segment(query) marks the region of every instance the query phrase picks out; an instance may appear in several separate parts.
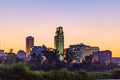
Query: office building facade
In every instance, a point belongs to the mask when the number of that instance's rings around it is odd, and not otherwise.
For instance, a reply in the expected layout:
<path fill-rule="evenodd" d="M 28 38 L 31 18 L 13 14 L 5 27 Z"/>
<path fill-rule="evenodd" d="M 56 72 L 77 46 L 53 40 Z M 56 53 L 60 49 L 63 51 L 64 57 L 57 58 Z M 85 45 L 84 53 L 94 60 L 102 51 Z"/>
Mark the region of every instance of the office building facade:
<path fill-rule="evenodd" d="M 73 60 L 77 61 L 75 62 L 78 63 L 82 62 L 82 61 L 86 58 L 84 57 L 89 56 L 93 54 L 93 52 L 99 51 L 99 47 L 93 47 L 86 45 L 82 43 L 80 44 L 70 45 L 69 48 L 70 51 L 75 55 L 77 56 L 73 57 Z"/>

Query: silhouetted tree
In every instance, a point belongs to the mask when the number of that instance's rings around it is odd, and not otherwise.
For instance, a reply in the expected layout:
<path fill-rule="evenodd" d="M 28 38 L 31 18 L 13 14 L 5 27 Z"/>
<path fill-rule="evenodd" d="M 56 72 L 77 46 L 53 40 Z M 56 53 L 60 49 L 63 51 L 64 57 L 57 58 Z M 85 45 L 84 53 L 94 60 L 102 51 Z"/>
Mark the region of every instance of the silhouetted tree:
<path fill-rule="evenodd" d="M 66 52 L 65 56 L 66 55 L 64 59 L 65 60 L 66 60 L 68 65 L 72 62 L 74 57 L 75 57 L 75 55 L 72 51 L 71 52 L 69 48 L 68 50 L 67 48 Z"/>
<path fill-rule="evenodd" d="M 112 73 L 113 78 L 116 79 L 120 79 L 120 70 L 114 70 Z"/>

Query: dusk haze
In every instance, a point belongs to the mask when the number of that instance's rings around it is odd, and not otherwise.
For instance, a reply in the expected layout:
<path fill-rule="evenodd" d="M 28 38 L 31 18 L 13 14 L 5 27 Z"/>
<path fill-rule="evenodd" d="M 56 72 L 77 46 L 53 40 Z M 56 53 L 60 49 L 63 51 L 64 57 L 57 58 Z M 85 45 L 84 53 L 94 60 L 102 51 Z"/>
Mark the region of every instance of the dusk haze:
<path fill-rule="evenodd" d="M 17 50 L 23 49 L 21 50 L 26 50 L 26 37 L 29 36 L 33 36 L 34 38 L 35 45 L 47 45 L 45 46 L 54 48 L 54 38 L 56 30 L 57 27 L 62 26 L 64 31 L 64 48 L 68 48 L 70 46 L 69 45 L 82 43 L 93 46 L 97 46 L 102 50 L 111 50 L 112 52 L 112 57 L 120 57 L 120 0 L 0 0 L 0 49 L 5 50 L 7 53 L 12 48 L 15 53 L 19 51 Z"/>

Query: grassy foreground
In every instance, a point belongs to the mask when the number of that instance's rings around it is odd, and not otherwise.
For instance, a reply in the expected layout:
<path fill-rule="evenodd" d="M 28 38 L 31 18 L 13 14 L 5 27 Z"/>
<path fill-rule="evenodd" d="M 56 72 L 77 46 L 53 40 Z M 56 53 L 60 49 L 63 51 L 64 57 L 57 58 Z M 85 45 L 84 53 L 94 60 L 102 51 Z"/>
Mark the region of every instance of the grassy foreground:
<path fill-rule="evenodd" d="M 1 64 L 0 65 L 0 80 L 89 80 L 102 79 L 117 78 L 115 79 L 120 78 L 120 70 L 117 69 L 117 70 L 112 71 L 104 73 L 105 72 L 87 72 L 83 70 L 76 71 L 72 72 L 67 70 L 68 69 L 54 70 L 48 72 L 42 71 L 32 71 L 29 69 L 29 65 L 28 65 L 24 62 L 20 62 L 17 64 L 13 64 L 15 65 L 8 66 Z"/>

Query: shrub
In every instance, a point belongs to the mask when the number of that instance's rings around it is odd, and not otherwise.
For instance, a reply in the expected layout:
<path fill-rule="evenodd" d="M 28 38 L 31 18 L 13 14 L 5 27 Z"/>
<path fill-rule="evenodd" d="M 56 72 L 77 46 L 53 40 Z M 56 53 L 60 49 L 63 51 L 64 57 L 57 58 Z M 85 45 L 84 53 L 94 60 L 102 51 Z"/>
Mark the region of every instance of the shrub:
<path fill-rule="evenodd" d="M 120 79 L 120 69 L 117 69 L 112 72 L 112 77 L 115 79 Z"/>

